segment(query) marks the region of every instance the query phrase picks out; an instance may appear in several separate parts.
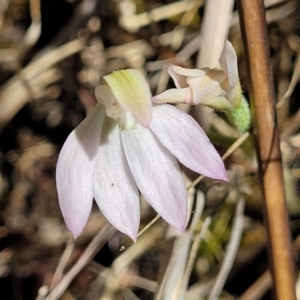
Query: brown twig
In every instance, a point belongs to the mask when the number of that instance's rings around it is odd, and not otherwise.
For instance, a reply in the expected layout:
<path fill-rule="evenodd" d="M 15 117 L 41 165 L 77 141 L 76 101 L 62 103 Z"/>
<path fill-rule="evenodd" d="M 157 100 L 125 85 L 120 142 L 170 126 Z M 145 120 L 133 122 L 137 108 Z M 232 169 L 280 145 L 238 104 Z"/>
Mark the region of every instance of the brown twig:
<path fill-rule="evenodd" d="M 239 12 L 249 78 L 248 83 L 254 129 L 254 134 L 256 141 L 259 164 L 259 172 L 264 203 L 263 208 L 268 232 L 271 270 L 273 279 L 273 283 L 276 299 L 285 300 L 296 299 L 295 292 L 295 286 L 293 265 L 291 251 L 287 212 L 285 200 L 281 156 L 279 144 L 279 136 L 276 117 L 275 106 L 275 100 L 270 63 L 268 40 L 264 9 L 262 0 L 237 0 Z"/>

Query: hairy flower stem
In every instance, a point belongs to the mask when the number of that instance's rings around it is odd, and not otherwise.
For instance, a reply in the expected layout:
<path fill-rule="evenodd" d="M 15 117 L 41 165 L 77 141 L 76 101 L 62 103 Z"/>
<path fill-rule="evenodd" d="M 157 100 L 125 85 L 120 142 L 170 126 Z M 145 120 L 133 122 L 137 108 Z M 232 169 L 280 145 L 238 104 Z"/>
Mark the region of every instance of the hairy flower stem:
<path fill-rule="evenodd" d="M 270 260 L 271 270 L 273 278 L 273 285 L 276 299 L 281 300 L 291 300 L 296 299 L 294 275 L 288 219 L 285 199 L 281 155 L 279 143 L 279 134 L 277 124 L 275 106 L 275 99 L 270 62 L 267 29 L 265 20 L 263 2 L 262 0 L 237 0 L 247 65 L 249 77 L 248 80 L 255 139 L 259 164 L 259 172 L 264 205 L 263 210 L 268 232 Z"/>

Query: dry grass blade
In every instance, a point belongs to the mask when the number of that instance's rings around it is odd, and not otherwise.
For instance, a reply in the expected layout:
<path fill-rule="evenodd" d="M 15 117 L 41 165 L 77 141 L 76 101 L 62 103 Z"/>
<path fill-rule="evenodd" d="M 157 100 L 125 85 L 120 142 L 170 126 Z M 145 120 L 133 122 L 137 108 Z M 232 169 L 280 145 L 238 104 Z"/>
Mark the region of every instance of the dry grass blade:
<path fill-rule="evenodd" d="M 63 274 L 64 270 L 73 251 L 74 250 L 75 242 L 73 239 L 70 239 L 66 246 L 66 247 L 58 265 L 54 274 L 52 282 L 49 288 L 49 289 L 51 292 L 60 281 Z"/>
<path fill-rule="evenodd" d="M 85 40 L 79 39 L 70 42 L 58 48 L 51 50 L 45 54 L 42 55 L 33 61 L 20 71 L 20 73 L 11 78 L 7 84 L 0 90 L 0 131 L 25 104 L 31 100 L 40 97 L 44 92 L 45 88 L 60 78 L 58 70 L 52 69 L 54 65 L 66 58 L 82 50 L 85 45 Z M 40 81 L 43 77 L 44 81 Z"/>
<path fill-rule="evenodd" d="M 209 218 L 202 224 L 200 232 L 197 235 L 196 231 L 199 226 L 199 221 L 203 212 L 205 200 L 203 194 L 199 193 L 196 201 L 197 201 L 196 209 L 193 214 L 192 224 L 188 230 L 182 235 L 176 238 L 172 251 L 171 257 L 162 282 L 155 298 L 156 300 L 175 299 L 185 299 L 185 297 L 187 286 L 194 261 L 193 258 L 190 263 L 188 263 L 191 253 L 195 254 L 199 246 L 200 240 L 195 237 L 204 235 L 210 222 Z M 195 247 L 191 247 L 192 243 L 196 245 L 196 250 L 195 252 Z"/>
<path fill-rule="evenodd" d="M 254 300 L 261 299 L 266 292 L 272 285 L 272 279 L 271 274 L 269 270 L 267 270 L 261 275 L 253 285 L 252 284 L 248 290 L 244 293 L 243 293 L 239 299 L 240 300 Z"/>
<path fill-rule="evenodd" d="M 24 37 L 24 42 L 23 47 L 25 47 L 24 51 L 25 50 L 35 44 L 40 36 L 41 32 L 41 25 L 42 27 L 41 20 L 41 15 L 40 0 L 30 0 L 30 10 L 32 21 L 32 22 L 26 33 Z"/>
<path fill-rule="evenodd" d="M 288 88 L 286 92 L 280 100 L 276 105 L 277 109 L 281 107 L 287 99 L 291 96 L 298 81 L 300 76 L 300 51 L 297 56 L 297 61 L 296 59 L 295 67 L 290 83 Z"/>
<path fill-rule="evenodd" d="M 184 1 L 179 1 L 166 5 L 156 8 L 152 10 L 148 13 L 146 12 L 136 15 L 129 16 L 125 13 L 120 19 L 120 24 L 126 29 L 130 31 L 134 32 L 143 27 L 150 24 L 152 22 L 157 22 L 171 17 L 187 11 L 187 7 L 193 9 L 195 5 L 188 5 L 192 2 L 189 0 L 182 0 Z M 195 1 L 193 1 L 198 5 Z"/>
<path fill-rule="evenodd" d="M 227 278 L 232 267 L 238 250 L 243 230 L 244 216 L 245 200 L 243 196 L 240 196 L 237 203 L 233 222 L 231 234 L 227 247 L 225 256 L 222 263 L 221 268 L 219 272 L 213 287 L 207 300 L 215 300 L 219 299 L 219 297 L 222 291 Z"/>
<path fill-rule="evenodd" d="M 49 295 L 44 300 L 55 300 L 59 298 L 64 292 L 68 287 L 71 282 L 78 273 L 92 260 L 94 256 L 100 249 L 111 237 L 115 233 L 116 229 L 109 224 L 102 227 L 97 234 L 90 243 L 78 261 L 64 277 Z"/>
<path fill-rule="evenodd" d="M 151 246 L 157 243 L 162 236 L 163 236 L 165 231 L 164 226 L 158 223 L 147 230 L 146 234 L 141 235 L 138 240 L 138 243 L 132 245 L 128 248 L 118 257 L 114 261 L 111 268 L 108 273 L 106 278 L 105 287 L 100 299 L 104 300 L 107 299 L 114 299 L 115 295 L 120 289 L 120 282 L 125 280 L 127 275 L 128 270 L 127 270 L 131 263 L 137 259 L 143 254 L 149 250 Z"/>

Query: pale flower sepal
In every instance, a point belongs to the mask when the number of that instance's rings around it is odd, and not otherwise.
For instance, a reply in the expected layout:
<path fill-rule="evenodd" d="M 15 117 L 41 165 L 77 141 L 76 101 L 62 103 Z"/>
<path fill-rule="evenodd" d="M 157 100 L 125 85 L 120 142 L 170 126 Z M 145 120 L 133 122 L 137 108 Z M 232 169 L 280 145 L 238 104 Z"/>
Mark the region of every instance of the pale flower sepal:
<path fill-rule="evenodd" d="M 73 234 L 75 238 L 79 236 L 87 222 L 91 210 L 93 198 L 93 184 L 94 169 L 96 162 L 97 153 L 99 146 L 101 130 L 105 111 L 101 104 L 97 104 L 95 108 L 88 115 L 85 120 L 78 125 L 71 133 L 64 144 L 59 156 L 56 171 L 56 179 L 59 203 L 66 225 Z"/>
<path fill-rule="evenodd" d="M 101 211 L 108 221 L 120 231 L 128 235 L 135 241 L 139 227 L 140 219 L 139 193 L 136 184 L 133 179 L 125 156 L 121 139 L 119 125 L 111 119 L 106 117 L 102 130 L 100 146 L 98 150 L 97 161 L 95 167 L 93 184 L 94 197 Z"/>
<path fill-rule="evenodd" d="M 239 107 L 241 103 L 242 95 L 242 91 L 239 79 L 238 71 L 237 56 L 235 50 L 230 42 L 227 40 L 225 43 L 225 47 L 224 47 L 220 57 L 219 62 L 220 66 L 227 76 L 228 80 L 228 85 L 227 92 L 228 98 L 231 102 L 233 106 L 234 109 Z"/>
<path fill-rule="evenodd" d="M 219 154 L 209 140 L 206 134 L 195 120 L 191 116 L 171 105 L 158 105 L 153 108 L 153 117 L 150 127 L 162 144 L 184 165 L 188 168 L 196 172 L 212 178 L 227 181 L 228 179 L 224 164 Z"/>
<path fill-rule="evenodd" d="M 177 160 L 160 142 L 154 134 L 148 129 L 138 124 L 135 130 L 121 132 L 121 136 L 126 157 L 133 177 L 139 189 L 149 203 L 158 213 L 164 219 L 170 224 L 182 232 L 185 230 L 187 214 L 187 192 Z"/>

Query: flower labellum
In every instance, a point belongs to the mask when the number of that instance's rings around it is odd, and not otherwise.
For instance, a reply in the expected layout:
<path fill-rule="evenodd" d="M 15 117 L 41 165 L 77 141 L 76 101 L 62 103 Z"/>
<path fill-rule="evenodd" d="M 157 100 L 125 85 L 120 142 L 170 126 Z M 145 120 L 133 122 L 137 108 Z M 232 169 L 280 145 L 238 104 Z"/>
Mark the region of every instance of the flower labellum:
<path fill-rule="evenodd" d="M 78 125 L 68 137 L 58 158 L 56 180 L 60 207 L 65 221 L 75 238 L 81 233 L 88 219 L 94 198 L 102 213 L 112 225 L 136 241 L 140 220 L 139 191 L 143 194 L 145 198 L 164 220 L 181 231 L 185 230 L 187 214 L 187 193 L 183 178 L 177 160 L 194 171 L 209 177 L 227 181 L 226 171 L 222 160 L 204 132 L 195 120 L 187 114 L 173 106 L 165 104 L 152 107 L 151 94 L 147 83 L 140 72 L 132 69 L 114 72 L 104 77 L 104 84 L 96 88 L 96 95 L 99 102 L 82 123 Z"/>

